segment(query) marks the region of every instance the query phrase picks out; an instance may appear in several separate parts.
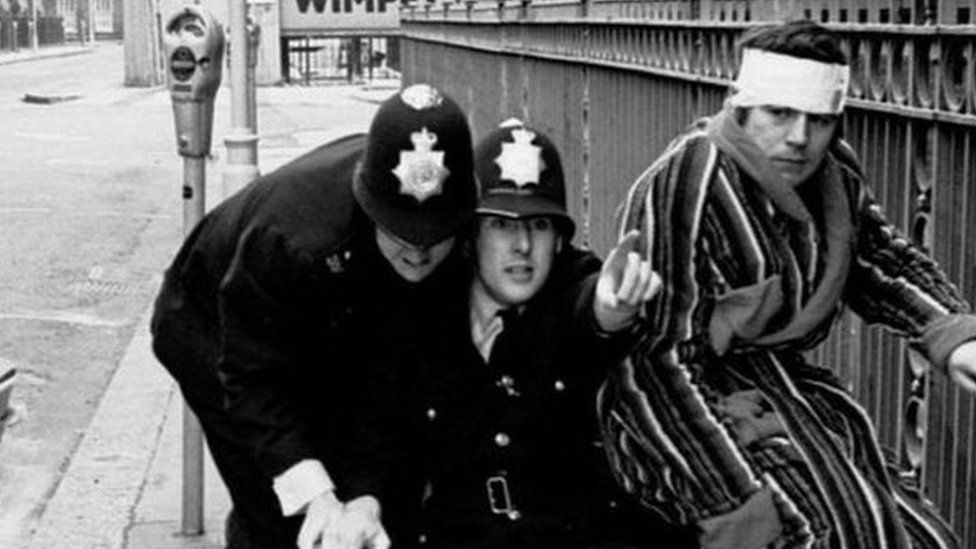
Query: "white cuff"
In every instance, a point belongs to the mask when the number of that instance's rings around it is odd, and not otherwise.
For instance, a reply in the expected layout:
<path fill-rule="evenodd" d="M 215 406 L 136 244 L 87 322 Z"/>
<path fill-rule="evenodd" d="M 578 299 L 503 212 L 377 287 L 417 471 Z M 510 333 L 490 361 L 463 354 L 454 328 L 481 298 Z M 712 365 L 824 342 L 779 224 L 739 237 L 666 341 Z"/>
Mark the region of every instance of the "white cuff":
<path fill-rule="evenodd" d="M 273 488 L 278 498 L 284 516 L 290 516 L 303 512 L 308 504 L 316 497 L 325 492 L 334 490 L 335 486 L 321 462 L 317 460 L 304 459 L 273 479 Z"/>

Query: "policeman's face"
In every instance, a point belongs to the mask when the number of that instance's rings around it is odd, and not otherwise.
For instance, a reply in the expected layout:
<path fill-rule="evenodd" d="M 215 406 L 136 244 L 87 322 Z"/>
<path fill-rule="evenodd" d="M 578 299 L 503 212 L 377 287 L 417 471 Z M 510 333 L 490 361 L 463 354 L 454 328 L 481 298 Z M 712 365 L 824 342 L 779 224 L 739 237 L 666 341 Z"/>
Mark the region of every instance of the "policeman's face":
<path fill-rule="evenodd" d="M 444 260 L 449 254 L 456 239 L 452 236 L 430 246 L 418 246 L 405 241 L 377 227 L 376 232 L 376 240 L 381 253 L 401 277 L 410 282 L 420 282 L 434 271 Z"/>
<path fill-rule="evenodd" d="M 795 186 L 807 180 L 816 170 L 823 160 L 832 138 L 838 122 L 837 115 L 814 114 L 798 111 L 787 107 L 771 106 L 759 106 L 749 110 L 743 126 L 745 133 L 753 139 L 782 180 Z"/>
<path fill-rule="evenodd" d="M 543 216 L 518 219 L 490 215 L 479 217 L 478 233 L 475 242 L 475 252 L 477 273 L 476 282 L 484 289 L 486 294 L 503 307 L 522 304 L 535 295 L 547 280 L 555 256 L 561 245 L 561 240 L 552 218 Z"/>

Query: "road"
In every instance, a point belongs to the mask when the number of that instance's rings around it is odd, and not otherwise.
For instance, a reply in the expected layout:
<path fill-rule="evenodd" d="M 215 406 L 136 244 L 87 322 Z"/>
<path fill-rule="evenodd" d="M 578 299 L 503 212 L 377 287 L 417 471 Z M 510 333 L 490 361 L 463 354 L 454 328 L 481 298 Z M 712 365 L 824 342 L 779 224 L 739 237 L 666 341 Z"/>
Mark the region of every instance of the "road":
<path fill-rule="evenodd" d="M 158 275 L 180 238 L 177 204 L 172 198 L 181 167 L 175 158 L 170 113 L 165 102 L 147 103 L 151 91 L 122 88 L 121 47 L 107 44 L 91 54 L 0 67 L 0 209 L 0 359 L 18 368 L 19 376 L 14 394 L 15 418 L 0 444 L 0 547 L 14 547 L 24 525 L 39 512 L 86 427 L 135 326 L 150 301 Z M 28 93 L 56 100 L 74 98 L 49 104 L 28 104 L 20 99 Z"/>
<path fill-rule="evenodd" d="M 17 547 L 55 488 L 139 322 L 149 309 L 162 272 L 182 239 L 181 162 L 175 151 L 171 108 L 166 90 L 123 88 L 123 52 L 120 44 L 102 43 L 94 52 L 79 56 L 0 66 L 0 269 L 0 361 L 19 370 L 13 403 L 16 415 L 0 443 L 0 547 Z M 325 139 L 365 127 L 376 105 L 317 90 L 259 89 L 262 172 Z M 230 113 L 228 94 L 221 89 L 215 118 L 214 149 L 220 155 Z M 210 205 L 220 198 L 219 159 L 213 159 L 208 169 Z M 25 93 L 52 99 L 48 105 L 23 102 Z"/>

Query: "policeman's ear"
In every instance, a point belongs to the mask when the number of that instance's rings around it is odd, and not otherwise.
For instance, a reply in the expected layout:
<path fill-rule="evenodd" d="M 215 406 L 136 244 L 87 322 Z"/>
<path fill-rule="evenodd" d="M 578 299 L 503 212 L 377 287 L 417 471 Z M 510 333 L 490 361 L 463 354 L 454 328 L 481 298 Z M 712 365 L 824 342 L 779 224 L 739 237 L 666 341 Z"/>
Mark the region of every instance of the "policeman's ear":
<path fill-rule="evenodd" d="M 563 248 L 563 241 L 564 237 L 562 233 L 560 232 L 556 237 L 555 253 L 556 255 L 560 254 Z"/>

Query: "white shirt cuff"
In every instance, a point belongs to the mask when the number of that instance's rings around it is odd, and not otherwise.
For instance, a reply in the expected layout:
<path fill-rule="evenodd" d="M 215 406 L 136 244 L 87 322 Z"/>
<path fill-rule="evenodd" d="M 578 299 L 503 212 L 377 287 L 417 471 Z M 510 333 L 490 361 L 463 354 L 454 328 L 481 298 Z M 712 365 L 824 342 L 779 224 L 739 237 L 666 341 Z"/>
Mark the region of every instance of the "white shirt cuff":
<path fill-rule="evenodd" d="M 290 516 L 303 512 L 309 503 L 316 497 L 325 492 L 334 490 L 335 486 L 321 462 L 317 460 L 304 459 L 291 467 L 283 473 L 275 477 L 273 481 L 273 488 L 278 498 L 284 516 Z"/>

